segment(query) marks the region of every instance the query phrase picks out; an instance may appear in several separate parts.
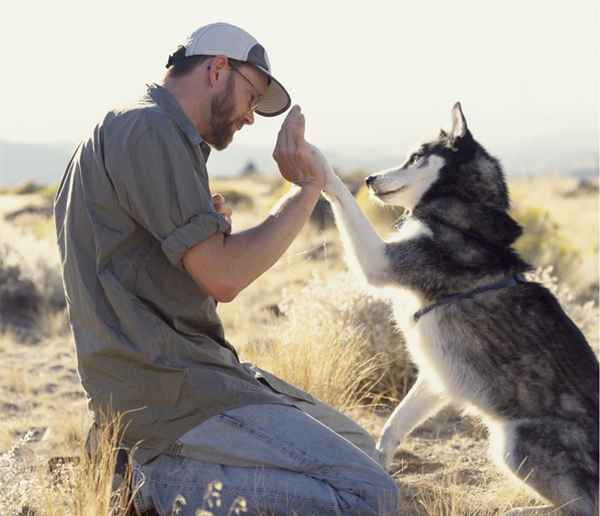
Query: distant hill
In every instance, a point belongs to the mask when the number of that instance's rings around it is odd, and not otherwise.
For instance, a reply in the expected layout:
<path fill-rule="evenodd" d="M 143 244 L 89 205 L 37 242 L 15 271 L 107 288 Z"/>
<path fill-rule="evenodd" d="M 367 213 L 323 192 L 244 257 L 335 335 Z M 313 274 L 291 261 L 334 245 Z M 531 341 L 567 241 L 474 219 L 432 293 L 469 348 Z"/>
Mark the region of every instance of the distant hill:
<path fill-rule="evenodd" d="M 74 145 L 67 143 L 15 143 L 0 140 L 0 186 L 14 186 L 30 180 L 45 184 L 52 183 L 59 180 L 74 149 Z"/>
<path fill-rule="evenodd" d="M 598 153 L 593 145 L 583 145 L 578 148 L 564 144 L 544 142 L 524 142 L 523 145 L 491 145 L 487 148 L 492 154 L 499 158 L 507 175 L 538 175 L 547 173 L 585 177 L 598 176 Z M 54 143 L 17 143 L 0 140 L 0 187 L 17 185 L 29 180 L 44 184 L 55 183 L 61 178 L 67 163 L 76 145 L 68 142 Z M 276 167 L 272 157 L 272 146 L 260 145 L 248 146 L 234 143 L 230 148 L 222 152 L 213 151 L 209 160 L 209 173 L 213 176 L 228 176 L 240 173 L 250 160 L 260 173 L 276 174 Z M 359 170 L 369 173 L 400 164 L 411 149 L 404 148 L 374 151 L 354 148 L 342 149 L 334 149 L 323 147 L 324 152 L 334 167 L 343 173 Z"/>

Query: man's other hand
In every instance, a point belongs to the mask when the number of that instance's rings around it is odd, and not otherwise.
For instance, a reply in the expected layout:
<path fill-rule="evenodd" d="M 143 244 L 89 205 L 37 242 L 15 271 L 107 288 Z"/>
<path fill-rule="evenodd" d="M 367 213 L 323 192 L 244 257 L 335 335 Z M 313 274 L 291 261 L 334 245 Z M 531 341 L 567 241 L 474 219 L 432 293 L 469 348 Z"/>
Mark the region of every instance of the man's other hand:
<path fill-rule="evenodd" d="M 305 119 L 299 106 L 295 105 L 290 111 L 285 119 L 279 132 L 273 156 L 278 165 L 281 175 L 287 180 L 301 187 L 310 186 L 322 190 L 326 181 L 326 172 L 323 162 L 315 152 L 311 145 L 304 140 L 305 128 Z"/>
<path fill-rule="evenodd" d="M 212 194 L 212 200 L 215 211 L 220 214 L 224 216 L 224 217 L 229 223 L 231 225 L 232 210 L 226 203 L 224 196 L 220 193 Z"/>

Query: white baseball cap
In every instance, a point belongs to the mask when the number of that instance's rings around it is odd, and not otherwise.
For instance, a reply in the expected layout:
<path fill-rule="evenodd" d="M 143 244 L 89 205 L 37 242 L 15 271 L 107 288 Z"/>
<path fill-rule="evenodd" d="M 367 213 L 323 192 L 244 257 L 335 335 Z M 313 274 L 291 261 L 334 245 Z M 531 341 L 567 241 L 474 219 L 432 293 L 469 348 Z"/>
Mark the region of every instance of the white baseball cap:
<path fill-rule="evenodd" d="M 176 52 L 169 56 L 167 67 L 177 63 L 190 56 L 201 55 L 213 56 L 220 55 L 250 64 L 269 77 L 269 85 L 265 94 L 257 106 L 256 113 L 266 117 L 276 116 L 286 111 L 291 106 L 291 98 L 280 82 L 271 75 L 271 68 L 268 56 L 263 46 L 259 44 L 257 40 L 241 28 L 227 23 L 219 22 L 201 27 L 191 34 L 184 43 Z"/>

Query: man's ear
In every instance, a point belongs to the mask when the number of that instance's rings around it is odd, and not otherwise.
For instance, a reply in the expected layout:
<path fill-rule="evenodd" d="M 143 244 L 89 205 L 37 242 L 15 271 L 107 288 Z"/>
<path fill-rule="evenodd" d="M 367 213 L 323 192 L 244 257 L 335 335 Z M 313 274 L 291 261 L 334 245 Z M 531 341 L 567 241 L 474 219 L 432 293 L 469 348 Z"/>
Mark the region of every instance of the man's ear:
<path fill-rule="evenodd" d="M 211 85 L 216 85 L 221 81 L 223 77 L 223 73 L 228 67 L 228 58 L 223 55 L 217 55 L 212 58 L 209 62 L 207 69 L 209 73 L 209 78 Z"/>

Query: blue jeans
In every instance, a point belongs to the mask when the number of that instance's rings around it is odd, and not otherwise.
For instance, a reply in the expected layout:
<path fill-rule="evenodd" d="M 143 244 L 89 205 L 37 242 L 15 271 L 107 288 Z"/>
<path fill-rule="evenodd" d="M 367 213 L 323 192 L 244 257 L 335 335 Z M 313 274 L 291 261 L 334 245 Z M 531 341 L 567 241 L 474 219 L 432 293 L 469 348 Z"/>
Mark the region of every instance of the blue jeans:
<path fill-rule="evenodd" d="M 288 515 L 378 515 L 399 513 L 399 491 L 393 480 L 378 463 L 373 441 L 366 431 L 350 419 L 322 403 L 309 403 L 293 399 L 295 406 L 273 405 L 254 405 L 231 410 L 204 422 L 179 439 L 187 448 L 193 449 L 195 458 L 162 454 L 145 466 L 134 465 L 134 483 L 136 508 L 142 512 L 153 506 L 160 514 L 196 515 L 196 511 L 202 509 L 215 516 L 237 514 Z M 247 512 L 236 511 L 242 505 Z"/>

